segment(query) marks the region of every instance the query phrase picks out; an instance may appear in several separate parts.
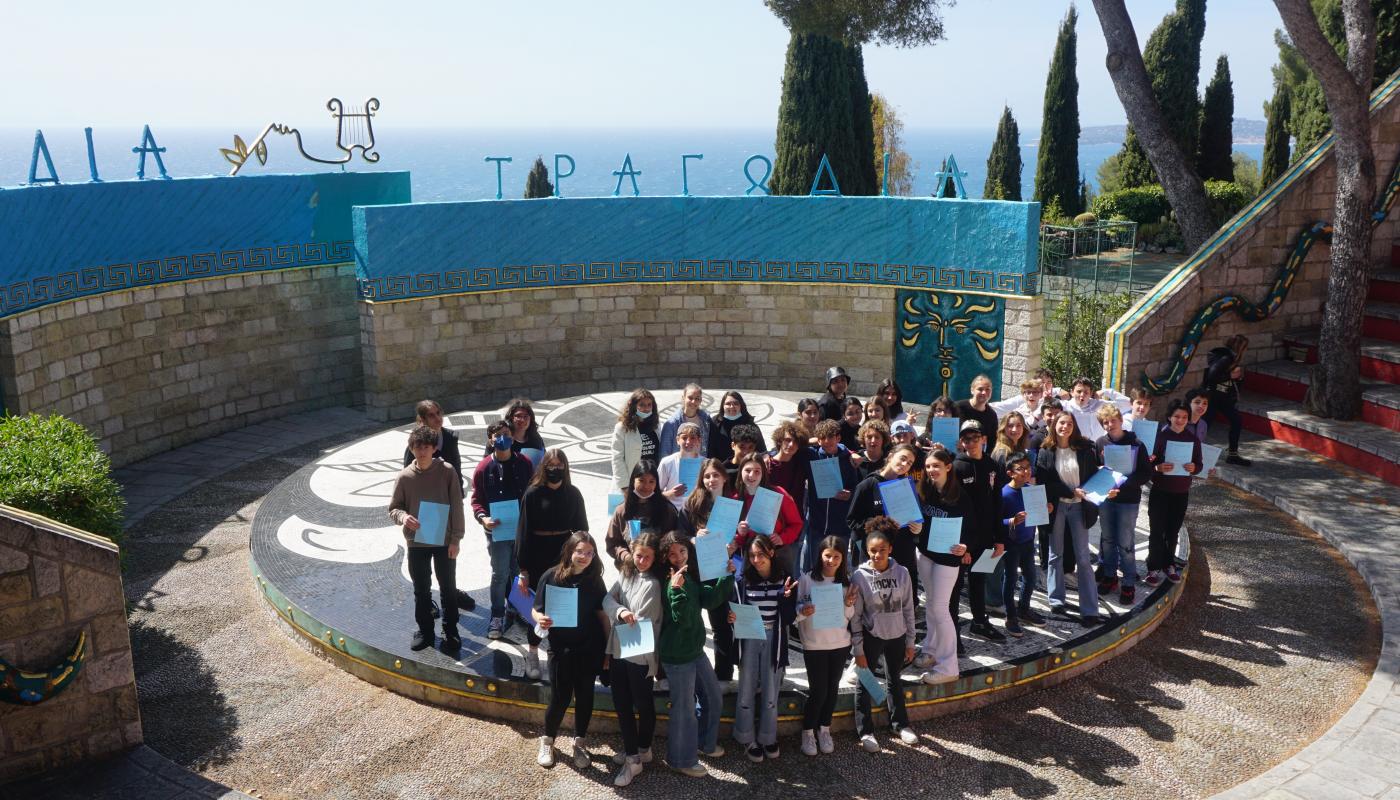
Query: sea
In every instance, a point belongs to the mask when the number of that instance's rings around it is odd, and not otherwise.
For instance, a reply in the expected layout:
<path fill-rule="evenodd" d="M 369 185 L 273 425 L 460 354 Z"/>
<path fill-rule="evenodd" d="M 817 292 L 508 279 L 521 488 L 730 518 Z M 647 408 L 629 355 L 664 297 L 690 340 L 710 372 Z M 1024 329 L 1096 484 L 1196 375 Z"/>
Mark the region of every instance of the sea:
<path fill-rule="evenodd" d="M 563 180 L 560 192 L 566 197 L 609 196 L 619 190 L 617 173 L 629 157 L 642 196 L 682 194 L 682 154 L 701 154 L 704 158 L 685 162 L 689 194 L 716 196 L 743 194 L 751 185 L 744 172 L 745 162 L 754 154 L 774 158 L 773 129 L 557 129 L 399 128 L 382 124 L 374 130 L 378 163 L 368 163 L 357 157 L 343 168 L 354 171 L 408 170 L 411 174 L 414 201 L 450 201 L 496 199 L 497 166 L 486 157 L 510 157 L 512 161 L 501 166 L 501 193 L 504 198 L 522 197 L 526 175 L 537 156 L 543 158 L 554 180 L 555 154 L 566 154 L 574 160 L 574 173 Z M 902 143 L 914 162 L 913 194 L 923 196 L 934 193 L 935 175 L 946 158 L 955 160 L 969 198 L 981 198 L 986 176 L 986 163 L 996 132 L 991 128 L 931 128 L 905 130 Z M 219 150 L 233 147 L 235 134 L 250 146 L 261 127 L 153 128 L 152 134 L 171 177 L 227 174 L 231 167 Z M 131 152 L 142 140 L 141 126 L 93 126 L 93 150 L 101 180 L 134 179 L 139 156 Z M 59 179 L 66 184 L 89 181 L 87 146 L 82 127 L 45 127 L 44 136 Z M 26 183 L 35 136 L 31 128 L 0 127 L 0 189 Z M 291 136 L 269 135 L 266 166 L 251 158 L 241 174 L 305 172 L 342 169 L 302 159 Z M 1100 135 L 1080 146 L 1081 173 L 1096 191 L 1097 168 L 1122 145 Z M 328 159 L 340 156 L 334 128 L 321 125 L 302 128 L 305 149 L 312 155 Z M 1034 179 L 1036 144 L 1022 145 L 1022 195 L 1029 197 Z M 1236 144 L 1234 148 L 1258 162 L 1263 145 L 1253 141 Z M 764 165 L 756 160 L 749 169 L 755 181 L 763 177 Z M 153 158 L 147 156 L 146 178 L 159 175 Z M 632 195 L 632 180 L 622 179 L 621 194 Z M 41 156 L 38 177 L 48 175 Z"/>

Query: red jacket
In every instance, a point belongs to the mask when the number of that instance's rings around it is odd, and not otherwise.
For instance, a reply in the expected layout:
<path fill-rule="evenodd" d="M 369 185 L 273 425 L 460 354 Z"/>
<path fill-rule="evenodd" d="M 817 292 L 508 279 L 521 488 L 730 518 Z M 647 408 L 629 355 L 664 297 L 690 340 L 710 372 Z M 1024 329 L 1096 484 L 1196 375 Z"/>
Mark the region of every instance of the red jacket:
<path fill-rule="evenodd" d="M 792 544 L 798 540 L 804 527 L 804 522 L 791 495 L 780 486 L 769 486 L 771 490 L 780 493 L 782 499 L 774 533 L 776 533 L 784 546 Z M 745 520 L 754 497 L 746 493 L 741 486 L 739 499 L 742 503 L 741 520 Z M 747 547 L 749 539 L 753 536 L 751 531 L 749 536 L 737 535 L 735 541 L 743 548 Z"/>

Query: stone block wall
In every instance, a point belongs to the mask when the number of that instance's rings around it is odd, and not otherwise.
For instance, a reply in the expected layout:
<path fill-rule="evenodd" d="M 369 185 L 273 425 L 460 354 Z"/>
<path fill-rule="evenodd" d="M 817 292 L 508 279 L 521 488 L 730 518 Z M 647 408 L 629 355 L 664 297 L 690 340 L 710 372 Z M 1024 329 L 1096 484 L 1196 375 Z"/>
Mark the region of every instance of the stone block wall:
<path fill-rule="evenodd" d="M 1044 342 L 1044 298 L 1036 296 L 1006 299 L 1003 329 L 1003 354 L 1001 381 L 1001 394 L 1003 399 L 1019 395 L 1019 384 L 1041 366 Z"/>
<path fill-rule="evenodd" d="M 0 783 L 106 755 L 141 744 L 142 734 L 117 547 L 111 542 L 34 515 L 0 505 L 0 659 L 28 671 L 46 671 L 68 655 L 80 633 L 87 633 L 87 655 L 76 679 L 59 694 L 35 706 L 0 704 Z"/>
<path fill-rule="evenodd" d="M 0 320 L 0 387 L 10 413 L 60 413 L 87 426 L 118 466 L 215 434 L 299 410 L 359 403 L 361 363 L 353 265 L 348 264 L 259 272 L 121 291 L 48 306 Z"/>
<path fill-rule="evenodd" d="M 1289 256 L 1301 232 L 1316 222 L 1332 220 L 1336 181 L 1336 162 L 1331 152 L 1323 154 L 1314 168 L 1298 177 L 1205 260 L 1194 273 L 1156 301 L 1147 315 L 1123 329 L 1122 368 L 1105 378 L 1118 388 L 1137 386 L 1144 371 L 1154 378 L 1168 372 L 1180 341 L 1195 313 L 1221 294 L 1238 294 L 1254 303 L 1262 300 Z M 1209 328 L 1196 351 L 1203 354 L 1236 333 L 1250 337 L 1250 361 L 1266 361 L 1284 357 L 1283 334 L 1321 325 L 1331 257 L 1329 246 L 1319 241 L 1312 247 L 1283 304 L 1268 320 L 1250 323 L 1229 312 Z M 1382 191 L 1400 157 L 1400 91 L 1393 91 L 1372 112 L 1372 143 L 1376 160 L 1377 192 Z M 1373 241 L 1372 264 L 1386 263 L 1392 244 L 1400 240 L 1400 207 L 1395 207 L 1376 230 Z M 1204 368 L 1203 359 L 1195 359 L 1173 394 L 1180 394 L 1197 384 Z"/>
<path fill-rule="evenodd" d="M 683 285 L 611 285 L 470 294 L 386 303 L 361 303 L 360 315 L 366 406 L 379 419 L 411 418 L 414 402 L 430 395 L 450 408 L 479 408 L 501 403 L 518 394 L 541 398 L 669 384 L 679 386 L 691 378 L 716 389 L 775 389 L 822 392 L 824 369 L 836 363 L 849 370 L 858 393 L 867 394 L 893 370 L 895 288 L 780 284 L 699 283 Z"/>

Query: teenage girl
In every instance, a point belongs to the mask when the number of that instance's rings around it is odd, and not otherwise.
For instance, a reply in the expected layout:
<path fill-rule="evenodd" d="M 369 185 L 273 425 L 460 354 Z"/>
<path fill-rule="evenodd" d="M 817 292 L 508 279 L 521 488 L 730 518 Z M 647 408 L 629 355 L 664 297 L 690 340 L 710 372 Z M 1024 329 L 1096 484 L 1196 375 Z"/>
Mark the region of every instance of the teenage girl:
<path fill-rule="evenodd" d="M 604 611 L 613 626 L 606 652 L 611 657 L 610 684 L 623 743 L 619 770 L 614 782 L 619 787 L 628 785 L 642 770 L 642 765 L 652 760 L 651 746 L 655 727 L 655 712 L 653 689 L 658 663 L 655 651 L 628 659 L 621 658 L 621 647 L 617 633 L 619 626 L 635 625 L 644 619 L 651 622 L 654 637 L 662 630 L 662 585 L 655 571 L 659 565 L 656 556 L 661 537 L 652 532 L 645 532 L 633 541 L 619 568 L 620 576 L 602 602 Z"/>
<path fill-rule="evenodd" d="M 856 591 L 851 627 L 856 666 L 862 669 L 883 669 L 891 724 L 903 743 L 917 744 L 917 735 L 910 729 L 900 672 L 913 656 L 915 636 L 914 592 L 909 572 L 890 558 L 892 539 L 898 529 L 897 523 L 886 517 L 877 517 L 870 520 L 862 536 L 869 559 L 858 568 L 851 581 Z M 879 751 L 871 708 L 871 696 L 863 683 L 858 686 L 855 719 L 861 748 L 872 753 Z"/>
<path fill-rule="evenodd" d="M 1153 489 L 1149 495 L 1149 550 L 1147 562 L 1148 575 L 1143 581 L 1153 587 L 1160 584 L 1164 578 L 1174 583 L 1180 581 L 1180 574 L 1173 561 L 1180 529 L 1185 519 L 1193 476 L 1201 469 L 1200 442 L 1189 428 L 1191 410 L 1180 400 L 1173 400 L 1167 407 L 1167 425 L 1158 433 L 1154 451 Z M 1167 442 L 1188 442 L 1192 444 L 1192 459 L 1182 466 L 1188 475 L 1169 475 L 1175 465 L 1165 459 Z"/>
<path fill-rule="evenodd" d="M 634 466 L 641 460 L 660 461 L 660 440 L 658 432 L 658 418 L 655 398 L 649 390 L 635 389 L 619 412 L 612 436 L 611 449 L 612 478 L 615 486 L 625 493 Z"/>
<path fill-rule="evenodd" d="M 728 483 L 728 474 L 723 463 L 717 459 L 707 459 L 701 466 L 700 485 L 687 499 L 679 518 L 678 529 L 688 540 L 700 535 L 713 535 L 706 528 L 716 498 L 725 497 L 733 498 L 734 494 Z M 706 614 L 714 638 L 715 658 L 714 670 L 719 681 L 726 682 L 732 680 L 736 657 L 733 636 L 733 629 L 728 619 L 728 604 L 727 599 L 713 608 L 706 608 Z M 737 551 L 737 546 L 731 543 L 730 550 L 731 555 Z"/>
<path fill-rule="evenodd" d="M 570 702 L 574 701 L 575 735 L 572 755 L 575 766 L 584 770 L 591 762 L 584 746 L 593 708 L 594 683 L 600 670 L 606 639 L 602 604 L 606 591 L 603 583 L 601 562 L 596 556 L 593 540 L 587 531 L 579 531 L 570 535 L 562 548 L 559 562 L 544 573 L 537 586 L 533 614 L 535 624 L 548 634 L 550 641 L 548 666 L 550 689 L 550 699 L 545 716 L 545 735 L 540 737 L 537 761 L 543 767 L 554 766 L 554 741 Z M 555 621 L 546 613 L 548 593 L 551 587 L 576 589 L 577 593 L 576 618 L 572 626 L 555 626 Z"/>
<path fill-rule="evenodd" d="M 805 755 L 814 756 L 819 752 L 829 754 L 834 748 L 830 726 L 839 689 L 839 683 L 851 649 L 849 622 L 854 615 L 855 591 L 848 576 L 847 563 L 848 546 L 845 537 L 827 536 L 818 544 L 819 558 L 811 570 L 802 574 L 798 586 L 799 629 L 810 689 L 804 709 L 801 749 Z M 816 610 L 812 600 L 812 588 L 825 585 L 842 586 L 846 625 L 839 628 L 816 629 L 811 619 Z"/>
<path fill-rule="evenodd" d="M 1088 529 L 1092 522 L 1086 515 L 1097 513 L 1092 504 L 1086 502 L 1082 487 L 1099 469 L 1100 463 L 1092 443 L 1080 434 L 1076 416 L 1071 410 L 1061 410 L 1049 419 L 1049 433 L 1039 450 L 1035 472 L 1036 482 L 1045 485 L 1049 503 L 1054 506 L 1047 581 L 1050 607 L 1055 612 L 1062 612 L 1065 606 L 1066 571 L 1063 561 L 1067 535 L 1075 554 L 1081 622 L 1086 626 L 1099 624 L 1097 590 L 1088 545 Z M 1118 496 L 1115 488 L 1108 493 L 1110 498 Z"/>
<path fill-rule="evenodd" d="M 741 394 L 736 391 L 728 391 L 722 397 L 720 414 L 712 419 L 712 428 L 710 433 L 707 456 L 727 461 L 733 458 L 733 447 L 730 434 L 737 425 L 749 425 L 757 427 L 754 418 L 749 412 Z M 759 451 L 766 450 L 760 435 Z"/>
<path fill-rule="evenodd" d="M 969 534 L 974 511 L 969 498 L 961 490 L 961 483 L 953 473 L 954 454 L 946 449 L 940 447 L 927 455 L 923 478 L 919 483 L 918 492 L 926 521 L 917 541 L 917 559 L 919 578 L 926 592 L 925 613 L 925 638 L 914 666 L 929 670 L 921 677 L 925 683 L 934 684 L 957 680 L 960 673 L 957 648 L 958 632 L 953 616 L 954 590 L 958 583 L 961 569 L 965 562 L 970 562 L 966 540 Z M 959 542 L 946 551 L 930 552 L 928 540 L 929 520 L 936 517 L 962 519 Z"/>
<path fill-rule="evenodd" d="M 788 649 L 788 630 L 795 617 L 795 598 L 796 582 L 775 559 L 775 551 L 770 539 L 755 537 L 748 543 L 744 570 L 735 584 L 734 602 L 758 607 L 767 636 L 764 640 L 744 639 L 739 642 L 741 661 L 733 736 L 745 748 L 748 759 L 754 762 L 778 758 L 777 729 L 778 695 L 789 660 Z M 736 621 L 731 608 L 730 623 Z"/>
<path fill-rule="evenodd" d="M 780 496 L 779 512 L 772 531 L 765 536 L 775 548 L 774 558 L 781 566 L 783 574 L 790 575 L 795 573 L 804 522 L 792 497 L 784 489 L 771 483 L 765 459 L 758 454 L 750 454 L 742 459 L 739 465 L 739 480 L 736 489 L 743 506 L 735 542 L 747 552 L 750 539 L 762 535 L 750 528 L 747 518 L 759 489 L 764 488 L 777 492 Z"/>
<path fill-rule="evenodd" d="M 542 468 L 535 472 L 522 498 L 519 531 L 516 541 L 516 558 L 519 565 L 518 583 L 521 594 L 527 596 L 549 567 L 559 563 L 561 551 L 570 533 L 577 531 L 588 531 L 589 526 L 582 494 L 572 483 L 568 459 L 561 449 L 550 449 L 544 454 Z M 540 639 L 532 626 L 527 626 L 528 653 L 526 658 L 525 675 L 531 680 L 539 680 L 541 673 L 538 650 Z"/>
<path fill-rule="evenodd" d="M 640 532 L 651 531 L 661 535 L 676 528 L 678 515 L 674 506 L 659 489 L 659 480 L 656 461 L 642 459 L 633 466 L 623 502 L 618 505 L 610 519 L 605 539 L 606 550 L 616 564 L 620 564 L 622 554 L 630 548 L 634 520 L 639 522 Z"/>
<path fill-rule="evenodd" d="M 847 519 L 852 536 L 853 547 L 857 553 L 865 548 L 857 542 L 872 519 L 886 517 L 886 512 L 879 488 L 880 483 L 898 479 L 909 480 L 909 473 L 919 455 L 911 445 L 898 445 L 892 450 L 880 469 L 862 480 L 854 490 Z M 923 529 L 922 521 L 916 521 L 902 527 L 896 526 L 889 536 L 894 559 L 907 569 L 912 577 L 917 567 L 916 560 L 917 538 Z"/>

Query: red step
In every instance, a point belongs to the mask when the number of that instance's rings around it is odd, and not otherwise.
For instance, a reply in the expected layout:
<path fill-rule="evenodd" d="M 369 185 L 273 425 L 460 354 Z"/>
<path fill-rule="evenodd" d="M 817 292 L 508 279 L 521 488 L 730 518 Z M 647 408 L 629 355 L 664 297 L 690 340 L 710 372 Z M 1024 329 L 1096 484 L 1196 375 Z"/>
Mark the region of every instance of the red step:
<path fill-rule="evenodd" d="M 1367 298 L 1368 302 L 1396 304 L 1400 304 L 1400 269 L 1381 269 L 1372 279 L 1369 284 Z"/>
<path fill-rule="evenodd" d="M 1372 379 L 1378 382 L 1400 384 L 1400 344 L 1376 338 L 1362 338 L 1361 345 L 1360 372 L 1363 377 Z M 1304 363 L 1313 364 L 1318 362 L 1317 347 L 1317 330 L 1286 332 L 1282 337 L 1282 344 L 1287 347 L 1298 347 L 1304 349 Z"/>
<path fill-rule="evenodd" d="M 1289 361 L 1276 361 L 1250 366 L 1244 385 L 1251 390 L 1301 404 L 1310 381 L 1309 366 Z M 1362 395 L 1361 421 L 1394 431 L 1400 432 L 1400 385 L 1363 380 Z"/>
<path fill-rule="evenodd" d="M 1400 304 L 1369 302 L 1365 305 L 1362 332 L 1363 336 L 1395 342 L 1400 342 Z"/>
<path fill-rule="evenodd" d="M 1245 428 L 1255 433 L 1295 445 L 1369 473 L 1400 487 L 1400 433 L 1361 421 L 1343 422 L 1319 418 L 1306 413 L 1295 402 L 1246 391 L 1241 397 L 1239 405 Z"/>

